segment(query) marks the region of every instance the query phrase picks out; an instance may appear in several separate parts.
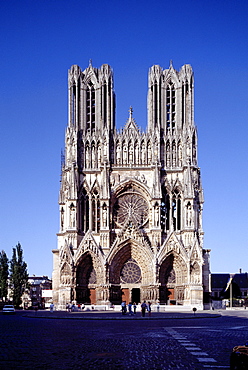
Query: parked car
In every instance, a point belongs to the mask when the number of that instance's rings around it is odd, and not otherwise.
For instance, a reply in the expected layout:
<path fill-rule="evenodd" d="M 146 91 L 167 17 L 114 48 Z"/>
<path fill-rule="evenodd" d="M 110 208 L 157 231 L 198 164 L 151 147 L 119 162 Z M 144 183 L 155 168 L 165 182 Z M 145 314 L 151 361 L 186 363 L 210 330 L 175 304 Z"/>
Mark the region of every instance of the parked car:
<path fill-rule="evenodd" d="M 230 369 L 233 370 L 247 370 L 248 368 L 248 341 L 245 345 L 241 346 L 235 346 L 232 351 L 230 358 Z"/>
<path fill-rule="evenodd" d="M 3 313 L 9 314 L 10 313 L 15 313 L 15 309 L 13 305 L 4 305 L 3 309 Z"/>

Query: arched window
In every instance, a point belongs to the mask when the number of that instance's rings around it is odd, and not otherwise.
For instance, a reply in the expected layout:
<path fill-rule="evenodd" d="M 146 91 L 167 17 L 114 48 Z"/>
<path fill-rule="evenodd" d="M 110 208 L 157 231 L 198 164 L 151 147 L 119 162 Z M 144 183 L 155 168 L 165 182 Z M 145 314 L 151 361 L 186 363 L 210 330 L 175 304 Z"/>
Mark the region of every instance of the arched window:
<path fill-rule="evenodd" d="M 174 85 L 170 82 L 167 87 L 166 92 L 166 124 L 167 130 L 171 129 L 174 130 L 175 126 L 176 105 L 176 98 L 175 89 Z"/>
<path fill-rule="evenodd" d="M 90 168 L 91 158 L 90 147 L 88 142 L 87 141 L 85 148 L 85 168 Z"/>
<path fill-rule="evenodd" d="M 135 164 L 139 164 L 139 145 L 137 141 L 135 141 L 134 146 L 134 162 Z"/>
<path fill-rule="evenodd" d="M 181 167 L 182 165 L 182 148 L 181 141 L 178 142 L 177 151 L 177 159 L 178 167 Z"/>
<path fill-rule="evenodd" d="M 166 167 L 170 167 L 171 165 L 171 157 L 170 148 L 170 144 L 169 139 L 166 144 Z"/>
<path fill-rule="evenodd" d="M 172 145 L 172 166 L 175 167 L 176 167 L 176 147 L 175 140 L 173 140 Z"/>
<path fill-rule="evenodd" d="M 158 120 L 158 87 L 156 82 L 155 84 L 151 86 L 152 95 L 153 99 L 153 106 L 154 118 L 154 122 L 155 126 L 157 126 Z"/>
<path fill-rule="evenodd" d="M 196 164 L 196 139 L 195 134 L 194 132 L 192 139 L 192 161 L 195 166 Z"/>
<path fill-rule="evenodd" d="M 74 126 L 76 123 L 76 87 L 75 83 L 72 87 L 71 104 L 71 121 Z"/>
<path fill-rule="evenodd" d="M 148 164 L 151 164 L 152 160 L 152 154 L 151 145 L 149 141 L 148 140 L 147 147 L 147 158 Z"/>
<path fill-rule="evenodd" d="M 108 97 L 110 93 L 110 90 L 108 85 L 106 81 L 105 81 L 102 87 L 102 119 L 105 127 L 107 123 L 108 101 Z"/>
<path fill-rule="evenodd" d="M 165 189 L 163 189 L 162 192 L 161 212 L 161 229 L 165 231 L 170 229 L 170 199 L 169 195 Z"/>
<path fill-rule="evenodd" d="M 99 194 L 97 190 L 96 189 L 93 191 L 92 200 L 92 230 L 98 233 L 100 229 L 100 207 Z"/>
<path fill-rule="evenodd" d="M 95 90 L 93 85 L 92 82 L 90 82 L 87 87 L 86 94 L 86 131 L 91 130 L 91 132 L 95 130 Z"/>
<path fill-rule="evenodd" d="M 85 189 L 84 189 L 82 194 L 81 201 L 81 229 L 84 233 L 85 232 L 89 229 L 89 198 L 87 193 Z"/>
<path fill-rule="evenodd" d="M 91 168 L 97 168 L 97 158 L 96 147 L 94 142 L 92 142 L 91 147 Z"/>
<path fill-rule="evenodd" d="M 172 197 L 172 212 L 173 226 L 174 230 L 178 230 L 177 231 L 181 230 L 181 197 L 178 190 L 175 190 Z"/>

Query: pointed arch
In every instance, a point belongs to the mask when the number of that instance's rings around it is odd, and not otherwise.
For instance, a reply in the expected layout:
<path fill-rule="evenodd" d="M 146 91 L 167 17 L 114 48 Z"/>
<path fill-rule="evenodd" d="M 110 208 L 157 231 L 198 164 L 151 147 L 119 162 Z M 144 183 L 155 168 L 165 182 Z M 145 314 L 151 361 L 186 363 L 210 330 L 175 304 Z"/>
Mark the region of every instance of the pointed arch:
<path fill-rule="evenodd" d="M 172 142 L 172 167 L 176 167 L 176 144 L 174 139 Z"/>
<path fill-rule="evenodd" d="M 89 194 L 86 188 L 86 186 L 84 186 L 81 192 L 80 201 L 80 205 L 81 223 L 81 231 L 85 233 L 86 232 L 89 230 Z"/>
<path fill-rule="evenodd" d="M 197 284 L 201 283 L 200 278 L 201 274 L 200 267 L 199 263 L 196 260 L 192 265 L 191 263 L 190 270 L 190 279 L 191 283 L 196 284 Z"/>
<path fill-rule="evenodd" d="M 94 231 L 97 233 L 99 233 L 100 229 L 100 196 L 99 187 L 95 185 L 91 193 L 91 211 L 92 227 L 92 231 Z"/>
<path fill-rule="evenodd" d="M 196 155 L 197 151 L 196 144 L 196 135 L 194 131 L 192 138 L 192 162 L 195 166 L 197 163 L 197 159 Z"/>
<path fill-rule="evenodd" d="M 166 167 L 171 167 L 171 157 L 170 146 L 170 142 L 171 141 L 167 140 L 166 145 Z"/>
<path fill-rule="evenodd" d="M 96 123 L 95 111 L 96 95 L 95 88 L 91 80 L 87 83 L 86 90 L 86 132 L 88 131 L 92 133 L 95 131 L 95 121 Z"/>
<path fill-rule="evenodd" d="M 172 130 L 172 132 L 175 128 L 176 118 L 176 91 L 174 83 L 170 79 L 167 83 L 166 92 L 166 126 L 167 130 Z"/>
<path fill-rule="evenodd" d="M 85 146 L 85 168 L 89 168 L 88 169 L 90 168 L 91 160 L 91 155 L 90 144 L 88 140 L 87 139 Z"/>
<path fill-rule="evenodd" d="M 143 165 L 147 163 L 146 147 L 146 144 L 144 138 L 141 142 L 141 162 Z"/>
<path fill-rule="evenodd" d="M 60 283 L 65 286 L 69 286 L 71 285 L 71 281 L 72 271 L 70 265 L 65 261 L 62 266 L 60 272 Z"/>
<path fill-rule="evenodd" d="M 151 144 L 150 140 L 148 140 L 147 145 L 147 164 L 151 164 L 152 160 L 152 153 Z"/>
<path fill-rule="evenodd" d="M 184 285 L 188 282 L 188 277 L 187 266 L 184 260 L 176 251 L 171 251 L 165 258 L 160 265 L 159 271 L 160 297 L 160 302 L 167 303 L 167 299 L 180 303 L 182 303 L 184 299 L 184 289 L 185 291 Z"/>
<path fill-rule="evenodd" d="M 136 165 L 139 164 L 140 151 L 139 146 L 138 140 L 136 139 L 134 143 L 134 162 Z"/>
<path fill-rule="evenodd" d="M 154 268 L 152 255 L 149 251 L 134 240 L 127 240 L 119 244 L 117 249 L 113 250 L 108 257 L 107 262 L 109 266 L 109 282 L 113 284 L 121 284 L 121 272 L 124 266 L 127 262 L 131 260 L 135 261 L 141 270 L 140 281 L 143 284 L 147 284 L 152 282 L 154 278 L 154 273 L 153 275 Z"/>
<path fill-rule="evenodd" d="M 177 146 L 177 166 L 180 167 L 181 167 L 183 162 L 182 153 L 182 147 L 181 140 L 179 140 Z"/>

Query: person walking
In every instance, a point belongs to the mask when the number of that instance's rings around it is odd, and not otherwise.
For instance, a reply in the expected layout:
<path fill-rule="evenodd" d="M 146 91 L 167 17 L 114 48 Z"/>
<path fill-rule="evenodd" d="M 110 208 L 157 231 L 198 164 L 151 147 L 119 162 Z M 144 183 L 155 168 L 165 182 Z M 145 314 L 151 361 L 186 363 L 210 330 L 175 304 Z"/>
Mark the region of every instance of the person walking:
<path fill-rule="evenodd" d="M 129 316 L 133 315 L 132 307 L 132 303 L 130 302 L 129 301 L 128 308 L 129 312 Z"/>
<path fill-rule="evenodd" d="M 133 304 L 133 311 L 135 315 L 136 313 L 136 309 L 137 307 L 135 301 Z"/>
<path fill-rule="evenodd" d="M 151 318 L 151 302 L 148 302 L 147 309 L 149 318 L 150 316 Z"/>
<path fill-rule="evenodd" d="M 157 312 L 159 312 L 160 308 L 160 302 L 158 300 L 157 305 Z"/>
<path fill-rule="evenodd" d="M 126 305 L 126 301 L 123 301 L 121 304 L 122 315 L 125 315 L 127 310 Z"/>
<path fill-rule="evenodd" d="M 146 301 L 144 301 L 141 305 L 141 311 L 142 317 L 145 317 L 145 312 L 147 308 Z"/>

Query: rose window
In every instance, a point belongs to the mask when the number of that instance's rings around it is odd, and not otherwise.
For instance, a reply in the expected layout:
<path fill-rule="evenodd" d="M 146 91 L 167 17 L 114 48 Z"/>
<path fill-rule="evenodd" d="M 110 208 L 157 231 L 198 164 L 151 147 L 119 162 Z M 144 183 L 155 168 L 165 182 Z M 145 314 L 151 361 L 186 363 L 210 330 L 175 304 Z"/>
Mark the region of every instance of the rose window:
<path fill-rule="evenodd" d="M 138 227 L 144 225 L 148 218 L 149 210 L 148 205 L 146 201 L 143 197 L 138 194 L 134 193 L 130 194 L 131 193 L 125 193 L 119 197 L 115 205 L 114 214 L 115 221 L 118 225 L 122 226 L 127 222 L 132 223 Z"/>
<path fill-rule="evenodd" d="M 120 277 L 121 283 L 131 283 L 133 284 L 141 282 L 141 271 L 139 267 L 135 261 L 133 260 L 128 260 L 124 265 L 121 271 Z"/>

